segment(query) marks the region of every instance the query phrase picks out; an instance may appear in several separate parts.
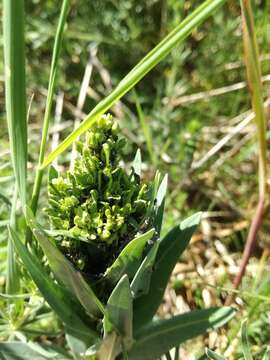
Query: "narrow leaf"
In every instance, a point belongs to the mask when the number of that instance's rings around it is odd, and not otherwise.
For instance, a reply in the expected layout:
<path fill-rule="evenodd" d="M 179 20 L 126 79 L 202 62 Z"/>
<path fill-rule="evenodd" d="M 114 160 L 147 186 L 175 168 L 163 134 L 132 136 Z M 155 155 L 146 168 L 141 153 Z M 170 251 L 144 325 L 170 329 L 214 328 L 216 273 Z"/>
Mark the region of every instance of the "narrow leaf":
<path fill-rule="evenodd" d="M 147 242 L 153 237 L 155 231 L 152 229 L 139 236 L 134 238 L 131 242 L 129 242 L 112 265 L 107 271 L 105 275 L 105 279 L 107 279 L 113 283 L 113 284 L 117 283 L 120 278 L 126 273 L 130 279 L 133 277 L 139 267 L 142 256 L 143 251 Z"/>
<path fill-rule="evenodd" d="M 52 244 L 41 227 L 37 223 L 30 209 L 26 207 L 26 217 L 28 224 L 43 250 L 49 261 L 52 270 L 57 279 L 69 289 L 81 303 L 87 312 L 93 317 L 97 317 L 104 312 L 103 306 L 83 277 L 78 271 L 76 271 L 72 265 L 58 249 L 55 245 Z"/>
<path fill-rule="evenodd" d="M 9 294 L 16 294 L 19 292 L 20 286 L 20 279 L 18 266 L 16 258 L 16 253 L 14 250 L 14 245 L 12 240 L 10 236 L 8 239 L 8 246 L 7 267 L 7 271 L 6 292 Z M 16 184 L 15 186 L 10 215 L 10 219 L 9 224 L 15 231 L 16 229 L 16 210 L 18 194 L 18 185 Z"/>
<path fill-rule="evenodd" d="M 43 347 L 40 345 L 36 344 L 36 347 L 30 345 L 26 343 L 16 342 L 2 342 L 0 345 L 0 358 L 4 360 L 23 360 L 27 359 L 36 360 L 44 360 L 48 359 L 59 360 L 64 360 L 71 359 L 67 353 L 63 354 L 58 352 L 53 348 L 51 349 L 47 347 Z"/>
<path fill-rule="evenodd" d="M 221 356 L 209 349 L 206 349 L 206 354 L 209 359 L 214 360 L 227 360 L 222 356 Z"/>
<path fill-rule="evenodd" d="M 168 177 L 166 173 L 158 189 L 156 197 L 155 212 L 155 218 L 154 223 L 156 231 L 160 234 L 162 226 L 163 217 L 165 204 L 165 200 L 167 189 L 168 181 Z"/>
<path fill-rule="evenodd" d="M 128 360 L 137 360 L 141 359 L 148 360 L 152 360 L 156 359 L 171 349 L 186 341 L 204 333 L 211 328 L 217 328 L 224 325 L 227 322 L 234 316 L 235 312 L 232 308 L 225 308 L 209 308 L 211 309 L 193 311 L 182 315 L 178 315 L 168 320 L 162 320 L 153 322 L 141 329 L 137 335 L 135 334 L 136 341 L 129 354 Z"/>
<path fill-rule="evenodd" d="M 247 324 L 247 320 L 246 320 L 242 322 L 241 329 L 241 335 L 242 347 L 244 358 L 246 360 L 253 360 L 253 359 L 250 348 L 248 340 L 246 324 Z"/>
<path fill-rule="evenodd" d="M 43 266 L 36 257 L 32 255 L 21 241 L 15 231 L 10 227 L 10 233 L 16 250 L 37 286 L 47 302 L 65 324 L 74 330 L 79 337 L 89 344 L 91 344 L 91 340 L 95 339 L 98 335 L 92 330 L 85 325 L 79 316 L 79 309 L 77 305 L 70 296 L 70 294 L 56 284 L 48 275 L 44 270 Z"/>
<path fill-rule="evenodd" d="M 132 338 L 132 325 L 133 317 L 132 298 L 129 281 L 127 275 L 124 275 L 117 284 L 108 300 L 106 309 L 108 318 L 113 326 L 111 330 L 115 329 L 125 340 L 130 341 Z"/>
<path fill-rule="evenodd" d="M 27 195 L 26 187 L 27 169 L 27 123 L 26 100 L 25 75 L 25 53 L 24 30 L 24 0 L 3 0 L 3 27 L 4 49 L 5 78 L 6 109 L 9 135 L 12 161 L 16 180 L 18 187 L 20 198 L 23 205 L 26 205 Z"/>
<path fill-rule="evenodd" d="M 161 240 L 155 262 L 153 274 L 152 273 L 150 288 L 148 294 L 140 297 L 134 301 L 134 314 L 135 328 L 139 328 L 152 319 L 160 304 L 172 271 L 180 256 L 187 246 L 200 220 L 201 213 L 198 213 L 185 220 L 179 225 L 175 227 Z"/>
<path fill-rule="evenodd" d="M 243 24 L 243 34 L 245 57 L 246 66 L 248 82 L 252 100 L 252 105 L 255 115 L 255 119 L 259 144 L 259 178 L 260 196 L 263 197 L 265 196 L 267 176 L 268 176 L 267 163 L 267 152 L 266 129 L 266 124 L 265 113 L 263 103 L 263 88 L 261 78 L 261 71 L 259 57 L 259 52 L 252 10 L 250 0 L 241 0 L 241 4 Z"/>
<path fill-rule="evenodd" d="M 141 176 L 141 165 L 142 161 L 141 156 L 141 152 L 139 148 L 136 153 L 135 157 L 133 161 L 132 166 L 134 170 L 135 174 L 137 174 L 140 178 Z"/>
<path fill-rule="evenodd" d="M 153 268 L 155 261 L 159 245 L 159 244 L 158 240 L 152 247 L 144 259 L 135 275 L 133 280 L 131 284 L 131 289 L 133 297 L 134 298 L 147 294 L 149 290 Z"/>

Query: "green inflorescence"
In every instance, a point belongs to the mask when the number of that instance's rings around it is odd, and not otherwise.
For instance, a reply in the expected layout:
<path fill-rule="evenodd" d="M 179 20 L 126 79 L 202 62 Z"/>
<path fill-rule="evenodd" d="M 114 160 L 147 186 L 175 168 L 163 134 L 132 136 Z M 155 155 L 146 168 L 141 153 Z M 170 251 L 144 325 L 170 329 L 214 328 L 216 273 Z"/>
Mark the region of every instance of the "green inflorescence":
<path fill-rule="evenodd" d="M 145 215 L 149 202 L 147 198 L 147 186 L 140 183 L 140 178 L 132 171 L 129 175 L 119 166 L 122 150 L 126 140 L 119 138 L 119 130 L 118 123 L 114 121 L 111 115 L 104 115 L 86 134 L 85 143 L 77 142 L 77 150 L 80 155 L 75 161 L 74 169 L 61 176 L 55 173 L 49 181 L 49 206 L 47 210 L 53 229 L 62 231 L 61 239 L 58 243 L 61 250 L 80 270 L 87 271 L 89 260 L 92 264 L 102 258 L 102 263 L 109 254 L 112 260 L 123 244 L 127 243 L 131 236 L 135 235 L 145 221 Z"/>

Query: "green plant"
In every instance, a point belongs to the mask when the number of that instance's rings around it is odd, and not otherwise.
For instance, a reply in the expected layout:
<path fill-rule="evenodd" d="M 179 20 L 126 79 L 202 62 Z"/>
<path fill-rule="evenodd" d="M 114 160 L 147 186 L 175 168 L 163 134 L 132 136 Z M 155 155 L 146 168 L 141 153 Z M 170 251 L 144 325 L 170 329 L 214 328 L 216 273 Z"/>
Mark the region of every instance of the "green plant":
<path fill-rule="evenodd" d="M 74 169 L 65 176 L 58 176 L 53 169 L 49 185 L 49 201 L 51 205 L 48 210 L 54 229 L 48 232 L 38 224 L 29 208 L 26 209 L 26 218 L 29 226 L 47 258 L 51 270 L 58 284 L 54 283 L 38 264 L 34 267 L 35 260 L 19 240 L 15 232 L 11 228 L 11 234 L 15 245 L 30 273 L 47 301 L 62 319 L 66 328 L 67 339 L 75 356 L 85 358 L 113 359 L 119 356 L 131 359 L 155 359 L 183 341 L 205 332 L 208 328 L 221 326 L 233 316 L 234 312 L 231 308 L 201 310 L 174 317 L 168 320 L 153 320 L 175 264 L 186 247 L 200 219 L 200 214 L 194 215 L 173 228 L 169 233 L 160 238 L 167 181 L 166 177 L 161 181 L 159 173 L 152 184 L 147 186 L 139 184 L 140 172 L 140 156 L 138 152 L 131 172 L 128 176 L 118 163 L 123 141 L 118 138 L 119 132 L 117 124 L 110 116 L 103 116 L 86 136 L 86 142 L 77 146 L 81 156 L 75 163 Z M 72 320 L 64 314 L 59 302 L 69 293 L 69 303 L 64 302 L 69 314 L 76 308 L 77 319 Z"/>
<path fill-rule="evenodd" d="M 85 144 L 81 142 L 75 143 L 81 158 L 76 159 L 73 171 L 68 171 L 66 177 L 58 176 L 57 172 L 52 168 L 50 172 L 49 189 L 49 202 L 50 206 L 47 210 L 53 227 L 56 231 L 54 235 L 65 235 L 59 245 L 62 252 L 80 269 L 86 272 L 89 265 L 93 273 L 93 267 L 97 267 L 97 275 L 102 269 L 102 264 L 108 260 L 113 262 L 115 255 L 135 234 L 151 225 L 147 216 L 147 208 L 150 202 L 147 198 L 147 185 L 141 185 L 139 175 L 133 170 L 129 176 L 119 165 L 121 151 L 125 142 L 123 138 L 119 138 L 118 124 L 112 120 L 111 115 L 101 117 L 95 125 L 87 132 Z"/>

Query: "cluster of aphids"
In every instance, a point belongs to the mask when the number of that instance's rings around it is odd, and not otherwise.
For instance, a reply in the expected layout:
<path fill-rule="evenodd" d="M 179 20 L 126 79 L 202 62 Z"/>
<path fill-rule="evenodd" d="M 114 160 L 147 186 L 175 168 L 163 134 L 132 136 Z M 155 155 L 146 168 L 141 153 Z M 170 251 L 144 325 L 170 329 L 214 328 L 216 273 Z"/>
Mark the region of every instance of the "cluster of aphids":
<path fill-rule="evenodd" d="M 125 140 L 119 137 L 119 126 L 113 119 L 111 115 L 105 115 L 86 133 L 85 143 L 77 142 L 78 157 L 75 161 L 74 169 L 60 176 L 56 172 L 49 182 L 49 206 L 47 210 L 53 229 L 60 230 L 65 234 L 59 243 L 60 248 L 65 254 L 79 269 L 84 270 L 88 258 L 88 254 L 94 247 L 101 248 L 119 248 L 123 242 L 138 230 L 145 216 L 148 205 L 147 194 L 147 186 L 140 183 L 140 178 L 133 171 L 129 176 L 119 164 Z"/>

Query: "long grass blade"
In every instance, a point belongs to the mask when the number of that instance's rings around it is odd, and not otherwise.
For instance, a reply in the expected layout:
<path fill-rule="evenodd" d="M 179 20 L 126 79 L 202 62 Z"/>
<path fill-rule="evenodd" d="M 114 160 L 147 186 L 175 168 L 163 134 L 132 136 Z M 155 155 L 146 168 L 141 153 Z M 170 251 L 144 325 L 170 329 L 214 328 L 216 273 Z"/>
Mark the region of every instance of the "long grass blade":
<path fill-rule="evenodd" d="M 259 57 L 259 53 L 253 15 L 250 0 L 241 0 L 243 28 L 243 37 L 245 58 L 248 82 L 251 96 L 253 110 L 255 114 L 255 121 L 257 133 L 259 151 L 258 155 L 259 169 L 258 179 L 259 185 L 259 198 L 256 210 L 252 220 L 242 258 L 240 269 L 234 281 L 234 287 L 237 288 L 240 284 L 250 257 L 251 256 L 256 243 L 257 234 L 261 225 L 265 206 L 267 183 L 267 174 L 268 170 L 267 157 L 266 126 L 266 122 L 264 113 L 263 94 L 263 88 L 261 78 L 261 73 Z M 229 297 L 227 304 L 228 304 L 232 301 Z"/>
<path fill-rule="evenodd" d="M 22 205 L 26 205 L 27 195 L 26 189 L 27 167 L 27 122 L 26 101 L 25 78 L 25 58 L 24 35 L 24 0 L 3 0 L 3 26 L 4 48 L 5 76 L 6 111 L 9 134 L 11 153 L 13 164 L 14 172 Z"/>
<path fill-rule="evenodd" d="M 214 360 L 226 360 L 223 356 L 219 355 L 211 350 L 210 349 L 206 349 L 206 354 L 209 359 Z"/>
<path fill-rule="evenodd" d="M 247 321 L 246 320 L 242 322 L 241 329 L 241 335 L 242 347 L 244 358 L 246 360 L 253 360 L 252 353 L 251 355 L 250 347 L 248 341 L 247 330 L 246 325 Z"/>
<path fill-rule="evenodd" d="M 63 0 L 60 16 L 56 33 L 51 64 L 49 81 L 48 88 L 48 93 L 46 103 L 43 125 L 41 143 L 39 156 L 38 167 L 36 174 L 33 190 L 31 202 L 31 208 L 34 214 L 36 213 L 41 184 L 43 175 L 43 172 L 40 166 L 43 162 L 45 153 L 49 126 L 55 88 L 57 71 L 58 69 L 58 63 L 62 44 L 65 25 L 70 6 L 70 0 Z"/>
<path fill-rule="evenodd" d="M 260 196 L 264 196 L 265 192 L 267 176 L 267 153 L 266 130 L 266 122 L 264 113 L 263 98 L 263 88 L 261 78 L 261 71 L 259 57 L 259 53 L 254 22 L 250 0 L 241 0 L 243 24 L 243 35 L 246 67 L 249 87 L 250 88 L 252 104 L 255 115 L 255 119 L 257 130 L 257 135 L 259 143 L 259 178 Z"/>
<path fill-rule="evenodd" d="M 18 292 L 20 285 L 18 269 L 18 264 L 17 266 L 15 251 L 13 242 L 10 236 L 9 235 L 8 242 L 8 246 L 7 269 L 6 292 L 8 294 L 15 294 Z M 16 209 L 18 193 L 17 185 L 15 185 L 14 193 L 11 210 L 10 217 L 10 221 L 9 226 L 14 229 L 16 229 Z"/>
<path fill-rule="evenodd" d="M 73 131 L 56 149 L 49 154 L 42 164 L 42 169 L 47 166 L 68 147 L 75 141 L 77 137 L 84 133 L 94 122 L 108 110 L 133 87 L 164 58 L 169 54 L 172 49 L 189 36 L 194 29 L 205 20 L 220 6 L 226 1 L 224 0 L 206 0 L 202 5 L 189 16 L 177 27 L 159 44 L 144 58 L 140 61 L 109 95 L 102 101 L 98 103 L 96 107 L 90 112 L 78 128 Z"/>

